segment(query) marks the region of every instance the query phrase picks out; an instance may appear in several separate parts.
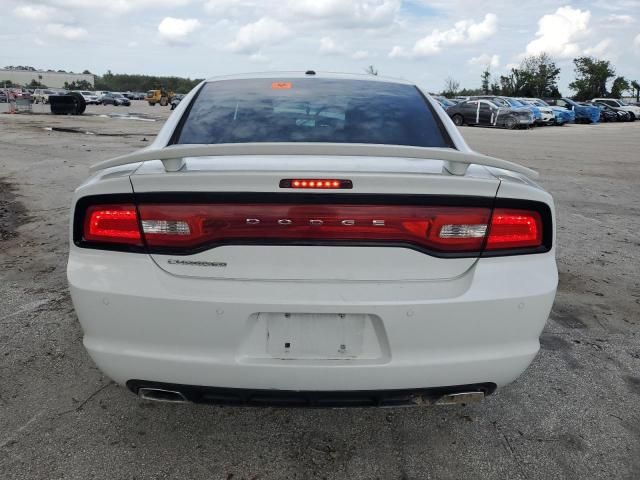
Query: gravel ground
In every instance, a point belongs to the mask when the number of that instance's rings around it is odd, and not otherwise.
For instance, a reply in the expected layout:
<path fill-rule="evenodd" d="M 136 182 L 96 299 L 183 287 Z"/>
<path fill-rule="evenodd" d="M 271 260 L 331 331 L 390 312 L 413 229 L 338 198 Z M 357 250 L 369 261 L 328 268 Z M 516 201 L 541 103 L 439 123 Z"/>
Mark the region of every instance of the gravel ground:
<path fill-rule="evenodd" d="M 523 163 L 541 172 L 541 182 L 555 197 L 558 213 L 558 257 L 560 284 L 555 306 L 541 340 L 542 351 L 521 379 L 474 406 L 400 409 L 306 410 L 228 408 L 143 403 L 101 374 L 84 351 L 81 332 L 70 301 L 65 280 L 69 207 L 73 189 L 88 175 L 88 165 L 149 144 L 169 110 L 136 102 L 131 108 L 91 106 L 83 117 L 52 117 L 39 105 L 34 115 L 0 115 L 0 479 L 12 479 L 336 479 L 612 479 L 640 479 L 640 270 L 640 220 L 640 124 L 573 125 L 521 131 L 463 128 L 463 134 L 478 151 Z M 128 112 L 140 118 L 122 118 Z"/>

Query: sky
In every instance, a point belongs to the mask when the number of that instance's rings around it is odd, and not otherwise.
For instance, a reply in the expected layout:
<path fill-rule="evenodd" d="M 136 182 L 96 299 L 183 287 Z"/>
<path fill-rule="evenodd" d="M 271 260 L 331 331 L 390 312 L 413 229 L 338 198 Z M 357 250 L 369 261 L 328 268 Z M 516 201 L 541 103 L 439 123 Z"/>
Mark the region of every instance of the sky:
<path fill-rule="evenodd" d="M 30 65 L 36 68 L 75 71 L 154 74 L 206 78 L 224 74 L 266 71 L 314 70 L 363 73 L 367 66 L 374 65 L 381 75 L 407 79 L 431 91 L 442 91 L 446 77 L 452 77 L 464 87 L 479 88 L 481 71 L 488 65 L 496 78 L 518 64 L 525 55 L 548 52 L 562 69 L 559 86 L 566 94 L 573 77 L 573 58 L 585 54 L 612 61 L 618 75 L 640 81 L 640 0 L 624 0 L 560 2 L 548 0 L 490 0 L 87 0 L 0 0 L 0 65 Z"/>

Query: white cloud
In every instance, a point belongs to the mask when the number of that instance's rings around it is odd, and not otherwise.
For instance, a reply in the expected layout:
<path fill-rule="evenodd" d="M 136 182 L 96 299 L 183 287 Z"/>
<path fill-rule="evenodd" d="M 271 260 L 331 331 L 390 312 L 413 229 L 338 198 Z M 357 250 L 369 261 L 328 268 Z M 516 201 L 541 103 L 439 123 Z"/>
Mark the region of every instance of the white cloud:
<path fill-rule="evenodd" d="M 245 25 L 239 29 L 233 41 L 228 45 L 228 49 L 237 53 L 255 53 L 260 51 L 262 47 L 278 43 L 288 37 L 291 33 L 287 26 L 280 22 L 269 17 L 264 17 L 255 22 Z"/>
<path fill-rule="evenodd" d="M 404 47 L 396 45 L 391 50 L 388 55 L 391 58 L 396 58 L 409 57 L 409 55 L 405 49 Z"/>
<path fill-rule="evenodd" d="M 67 68 L 64 48 L 35 48 L 37 43 L 54 45 L 72 39 L 78 62 L 73 68 L 84 69 L 82 58 L 93 58 L 92 69 L 102 73 L 109 68 L 124 72 L 154 73 L 154 62 L 141 62 L 140 47 L 151 56 L 166 54 L 168 40 L 159 33 L 158 26 L 164 18 L 197 19 L 201 25 L 187 36 L 172 34 L 173 43 L 191 44 L 163 66 L 168 74 L 202 77 L 211 74 L 201 60 L 215 49 L 217 73 L 308 67 L 309 59 L 317 58 L 317 68 L 359 71 L 372 62 L 385 74 L 412 79 L 431 89 L 441 88 L 443 79 L 452 74 L 468 89 L 479 85 L 478 70 L 489 64 L 496 75 L 521 61 L 529 44 L 530 51 L 548 50 L 562 70 L 558 87 L 564 92 L 574 75 L 570 60 L 587 52 L 614 63 L 618 73 L 630 78 L 640 78 L 640 12 L 636 0 L 617 0 L 598 4 L 593 0 L 578 2 L 544 0 L 536 2 L 487 1 L 474 3 L 467 0 L 106 0 L 0 0 L 5 45 L 30 45 L 29 62 L 36 67 Z M 537 21 L 559 15 L 562 19 L 555 30 Z M 488 12 L 497 13 L 498 19 L 486 16 Z M 122 48 L 134 49 L 123 56 Z M 334 57 L 320 55 L 320 50 L 327 54 L 333 52 Z M 419 58 L 429 59 L 428 68 Z"/>
<path fill-rule="evenodd" d="M 536 34 L 537 38 L 529 43 L 526 48 L 526 53 L 530 55 L 536 55 L 545 52 L 553 56 L 564 58 L 570 58 L 580 54 L 581 50 L 580 46 L 577 42 L 586 36 L 589 31 L 589 24 L 591 17 L 591 12 L 587 10 L 583 11 L 569 6 L 565 6 L 557 9 L 555 13 L 542 16 L 538 22 L 538 30 Z"/>
<path fill-rule="evenodd" d="M 249 56 L 249 60 L 253 62 L 257 62 L 261 63 L 268 62 L 270 59 L 266 56 L 259 52 L 258 52 Z"/>
<path fill-rule="evenodd" d="M 256 63 L 266 63 L 271 60 L 270 58 L 263 54 L 259 52 L 249 55 L 249 60 Z"/>
<path fill-rule="evenodd" d="M 87 30 L 81 27 L 68 25 L 57 23 L 52 23 L 45 26 L 45 32 L 49 35 L 55 37 L 62 38 L 66 40 L 78 40 L 84 38 L 88 36 Z"/>
<path fill-rule="evenodd" d="M 321 38 L 320 42 L 319 53 L 325 55 L 339 55 L 345 53 L 345 48 L 341 45 L 338 44 L 329 36 Z"/>
<path fill-rule="evenodd" d="M 189 0 L 110 0 L 105 2 L 97 0 L 51 0 L 48 2 L 64 7 L 94 9 L 120 14 L 127 13 L 134 10 L 147 9 L 173 8 L 185 6 L 192 2 Z"/>
<path fill-rule="evenodd" d="M 626 14 L 610 14 L 604 19 L 608 22 L 615 22 L 625 24 L 631 24 L 635 22 L 635 18 L 631 16 Z M 615 26 L 617 25 L 612 25 Z"/>
<path fill-rule="evenodd" d="M 212 15 L 234 17 L 239 16 L 249 10 L 255 10 L 258 6 L 255 1 L 249 0 L 209 0 L 203 5 L 206 12 Z"/>
<path fill-rule="evenodd" d="M 472 58 L 468 62 L 469 64 L 474 65 L 488 66 L 492 68 L 497 68 L 499 65 L 500 59 L 499 55 L 495 54 L 491 55 L 484 53 L 478 56 Z"/>
<path fill-rule="evenodd" d="M 388 25 L 394 21 L 400 9 L 403 0 L 288 0 L 288 7 L 289 11 L 304 18 L 311 18 L 329 20 L 336 25 L 345 25 L 370 27 Z"/>
<path fill-rule="evenodd" d="M 187 44 L 189 41 L 189 36 L 201 26 L 199 20 L 195 19 L 183 19 L 171 17 L 165 17 L 160 23 L 157 28 L 161 38 L 166 42 L 170 44 Z"/>
<path fill-rule="evenodd" d="M 467 44 L 476 44 L 494 35 L 497 30 L 497 16 L 492 13 L 488 13 L 481 22 L 476 23 L 472 20 L 462 20 L 455 23 L 453 28 L 442 31 L 435 29 L 428 35 L 415 42 L 411 52 L 407 52 L 401 47 L 394 47 L 388 56 L 392 57 L 400 57 L 404 56 L 421 57 L 429 56 L 441 52 L 444 47 L 449 46 Z"/>
<path fill-rule="evenodd" d="M 497 15 L 488 12 L 481 23 L 474 23 L 471 21 L 463 21 L 456 24 L 458 30 L 462 29 L 463 33 L 466 28 L 467 39 L 458 43 L 466 43 L 475 44 L 488 38 L 494 35 L 497 29 Z"/>
<path fill-rule="evenodd" d="M 355 52 L 350 56 L 355 60 L 359 60 L 366 59 L 370 57 L 370 53 L 367 51 L 363 50 L 359 50 Z"/>
<path fill-rule="evenodd" d="M 241 19 L 245 22 L 263 17 L 268 17 L 276 19 L 290 25 L 294 22 L 296 26 L 314 23 L 330 28 L 374 28 L 385 27 L 394 23 L 397 19 L 403 0 L 203 0 L 205 12 L 220 18 Z"/>
<path fill-rule="evenodd" d="M 37 21 L 50 20 L 57 15 L 58 11 L 54 8 L 49 6 L 43 5 L 23 5 L 15 8 L 13 12 L 16 16 L 30 20 Z"/>
<path fill-rule="evenodd" d="M 603 56 L 607 51 L 611 44 L 611 39 L 607 38 L 599 42 L 599 43 L 592 47 L 587 48 L 584 50 L 584 54 L 592 56 Z"/>

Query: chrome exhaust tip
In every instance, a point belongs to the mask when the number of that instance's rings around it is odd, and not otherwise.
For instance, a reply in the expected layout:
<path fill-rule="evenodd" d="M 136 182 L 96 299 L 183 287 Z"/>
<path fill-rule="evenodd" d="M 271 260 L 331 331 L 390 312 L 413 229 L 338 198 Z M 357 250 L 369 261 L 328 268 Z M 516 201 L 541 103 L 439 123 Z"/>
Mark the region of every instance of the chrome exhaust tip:
<path fill-rule="evenodd" d="M 444 395 L 438 399 L 435 403 L 435 405 L 461 405 L 463 406 L 468 404 L 481 402 L 485 398 L 485 393 L 481 391 L 476 391 L 472 392 L 467 392 L 453 393 Z"/>
<path fill-rule="evenodd" d="M 158 402 L 177 403 L 188 403 L 188 400 L 185 395 L 178 391 L 155 388 L 142 387 L 138 389 L 138 395 L 141 399 Z"/>

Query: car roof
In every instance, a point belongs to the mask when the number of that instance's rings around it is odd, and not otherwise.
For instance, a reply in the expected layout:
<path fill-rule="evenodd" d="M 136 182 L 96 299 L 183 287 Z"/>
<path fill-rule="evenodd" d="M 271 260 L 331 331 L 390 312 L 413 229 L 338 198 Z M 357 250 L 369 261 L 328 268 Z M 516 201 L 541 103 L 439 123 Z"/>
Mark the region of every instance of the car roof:
<path fill-rule="evenodd" d="M 399 78 L 379 76 L 364 73 L 360 74 L 314 71 L 314 74 L 307 74 L 301 71 L 278 71 L 274 72 L 262 72 L 227 75 L 213 77 L 206 79 L 206 83 L 224 80 L 257 79 L 271 79 L 294 78 L 315 78 L 332 79 L 355 80 L 362 80 L 401 84 L 410 85 L 415 85 L 415 83 Z"/>

